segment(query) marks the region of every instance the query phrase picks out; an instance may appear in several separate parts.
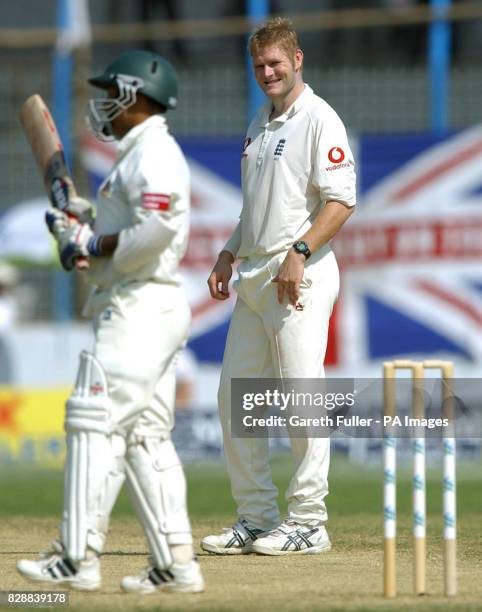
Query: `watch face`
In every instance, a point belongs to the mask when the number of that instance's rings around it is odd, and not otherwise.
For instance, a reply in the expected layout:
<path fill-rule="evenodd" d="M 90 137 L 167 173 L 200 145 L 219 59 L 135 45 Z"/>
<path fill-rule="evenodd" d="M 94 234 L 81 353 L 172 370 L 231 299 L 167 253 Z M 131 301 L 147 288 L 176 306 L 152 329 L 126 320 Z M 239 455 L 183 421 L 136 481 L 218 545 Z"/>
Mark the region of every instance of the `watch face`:
<path fill-rule="evenodd" d="M 296 252 L 305 255 L 303 256 L 307 259 L 310 257 L 311 253 L 307 244 L 303 241 L 297 241 L 297 242 L 293 244 L 293 247 Z"/>

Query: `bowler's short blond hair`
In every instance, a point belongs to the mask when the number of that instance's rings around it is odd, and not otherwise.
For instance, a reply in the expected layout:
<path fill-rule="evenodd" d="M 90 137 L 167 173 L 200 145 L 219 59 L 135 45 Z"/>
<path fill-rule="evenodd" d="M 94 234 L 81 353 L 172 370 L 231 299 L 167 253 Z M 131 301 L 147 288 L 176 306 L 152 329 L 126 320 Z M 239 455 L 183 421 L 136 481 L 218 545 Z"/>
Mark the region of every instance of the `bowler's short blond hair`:
<path fill-rule="evenodd" d="M 274 17 L 258 27 L 250 37 L 248 41 L 248 49 L 251 56 L 259 52 L 261 49 L 272 46 L 276 46 L 282 49 L 290 58 L 294 57 L 296 50 L 300 47 L 298 36 L 291 22 L 287 19 L 280 17 Z"/>

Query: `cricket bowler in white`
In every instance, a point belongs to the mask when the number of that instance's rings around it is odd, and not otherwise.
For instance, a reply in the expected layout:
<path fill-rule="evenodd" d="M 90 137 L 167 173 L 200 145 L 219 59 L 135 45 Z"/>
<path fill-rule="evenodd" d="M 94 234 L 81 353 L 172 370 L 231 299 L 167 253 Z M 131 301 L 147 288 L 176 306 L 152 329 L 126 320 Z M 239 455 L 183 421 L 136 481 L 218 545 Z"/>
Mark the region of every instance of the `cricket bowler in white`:
<path fill-rule="evenodd" d="M 17 563 L 18 572 L 33 581 L 93 591 L 101 586 L 100 561 L 111 511 L 123 483 L 126 479 L 151 552 L 151 565 L 138 575 L 123 577 L 121 587 L 126 592 L 153 593 L 160 591 L 201 592 L 205 585 L 193 551 L 191 529 L 186 506 L 186 487 L 183 469 L 170 437 L 174 419 L 175 363 L 177 354 L 186 343 L 191 313 L 176 269 L 187 247 L 189 222 L 190 180 L 187 162 L 167 127 L 165 113 L 177 105 L 177 76 L 171 64 L 157 54 L 145 51 L 128 51 L 112 62 L 100 76 L 90 79 L 91 84 L 106 91 L 105 97 L 90 101 L 90 122 L 99 138 L 118 138 L 118 155 L 112 171 L 99 189 L 96 222 L 89 222 L 90 204 L 82 199 L 76 207 L 86 209 L 85 222 L 71 224 L 64 213 L 52 208 L 47 214 L 47 223 L 58 244 L 61 263 L 66 270 L 73 270 L 77 257 L 89 257 L 88 277 L 94 288 L 87 309 L 94 321 L 95 345 L 93 352 L 82 352 L 75 388 L 66 405 L 67 456 L 65 470 L 64 504 L 60 539 L 54 542 L 53 549 L 37 561 L 22 560 Z"/>
<path fill-rule="evenodd" d="M 237 523 L 220 534 L 207 536 L 202 541 L 202 549 L 217 554 L 255 553 L 269 555 L 322 553 L 332 546 L 326 531 L 329 456 L 330 447 L 328 438 L 291 438 L 294 473 L 287 491 L 288 516 L 281 522 L 277 505 L 277 490 L 272 481 L 269 463 L 268 439 L 231 437 L 230 417 L 230 386 L 232 378 L 323 378 L 329 319 L 339 291 L 339 271 L 329 242 L 353 212 L 355 201 L 355 181 L 354 162 L 343 124 L 334 110 L 304 83 L 302 75 L 303 53 L 290 22 L 281 18 L 273 18 L 260 27 L 250 38 L 249 49 L 257 82 L 269 100 L 259 111 L 249 127 L 242 154 L 242 177 L 243 205 L 238 226 L 221 253 L 208 281 L 211 297 L 222 300 L 228 297 L 233 262 L 239 257 L 238 278 L 234 285 L 238 295 L 227 338 L 218 398 L 223 431 L 225 456 L 238 515 Z"/>

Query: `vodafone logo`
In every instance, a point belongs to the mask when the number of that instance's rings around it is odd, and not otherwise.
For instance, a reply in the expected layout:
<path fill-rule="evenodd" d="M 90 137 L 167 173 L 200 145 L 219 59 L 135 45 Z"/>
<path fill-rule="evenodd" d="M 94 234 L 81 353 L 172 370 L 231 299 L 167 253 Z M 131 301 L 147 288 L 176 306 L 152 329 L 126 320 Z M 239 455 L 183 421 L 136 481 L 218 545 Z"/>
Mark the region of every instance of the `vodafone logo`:
<path fill-rule="evenodd" d="M 328 155 L 329 160 L 334 164 L 338 164 L 342 162 L 345 158 L 345 154 L 342 148 L 338 147 L 334 147 L 329 150 Z"/>

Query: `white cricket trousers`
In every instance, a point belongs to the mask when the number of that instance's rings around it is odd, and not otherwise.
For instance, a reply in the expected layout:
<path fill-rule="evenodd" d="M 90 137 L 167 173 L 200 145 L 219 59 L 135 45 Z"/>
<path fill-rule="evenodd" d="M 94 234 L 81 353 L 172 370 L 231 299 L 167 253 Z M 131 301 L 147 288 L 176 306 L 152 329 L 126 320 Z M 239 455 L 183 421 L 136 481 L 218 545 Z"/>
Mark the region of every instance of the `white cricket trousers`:
<path fill-rule="evenodd" d="M 190 321 L 190 311 L 183 288 L 172 285 L 153 283 L 133 282 L 104 293 L 99 293 L 93 300 L 95 339 L 95 355 L 105 370 L 109 388 L 110 399 L 115 407 L 112 419 L 129 431 L 140 436 L 155 437 L 161 439 L 169 438 L 174 424 L 175 380 L 176 356 L 187 341 Z"/>
<path fill-rule="evenodd" d="M 328 246 L 314 254 L 306 263 L 299 302 L 303 308 L 297 310 L 286 301 L 279 305 L 277 298 L 277 285 L 272 282 L 285 256 L 285 252 L 272 256 L 253 256 L 243 261 L 238 268 L 239 278 L 234 284 L 238 297 L 231 321 L 224 356 L 218 398 L 223 433 L 225 458 L 239 517 L 244 517 L 251 525 L 263 529 L 271 529 L 279 525 L 280 519 L 277 503 L 277 490 L 272 481 L 269 459 L 269 439 L 231 437 L 231 378 L 323 378 L 329 319 L 339 291 L 339 272 L 334 254 Z M 328 476 L 330 449 L 330 438 L 291 438 L 291 447 L 294 464 L 294 473 L 286 494 L 289 518 L 305 526 L 323 523 L 328 519 L 324 499 L 328 492 Z"/>
<path fill-rule="evenodd" d="M 172 561 L 168 547 L 193 543 L 187 510 L 185 479 L 181 464 L 170 439 L 174 418 L 175 390 L 175 358 L 186 342 L 190 320 L 190 311 L 183 289 L 173 285 L 138 281 L 119 285 L 108 291 L 97 291 L 92 298 L 89 307 L 94 320 L 95 341 L 94 354 L 104 371 L 108 387 L 110 418 L 114 433 L 100 446 L 104 455 L 97 458 L 102 464 L 87 485 L 76 492 L 78 506 L 87 512 L 87 518 L 83 517 L 98 552 L 103 548 L 109 521 L 109 516 L 123 482 L 125 471 L 134 496 L 136 510 L 144 528 L 151 552 L 157 566 L 162 569 L 168 566 Z M 65 515 L 73 510 L 66 504 Z"/>

